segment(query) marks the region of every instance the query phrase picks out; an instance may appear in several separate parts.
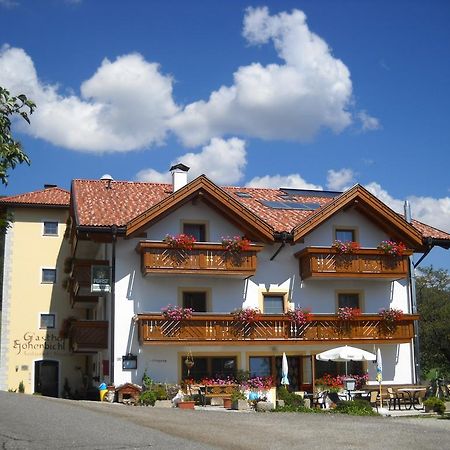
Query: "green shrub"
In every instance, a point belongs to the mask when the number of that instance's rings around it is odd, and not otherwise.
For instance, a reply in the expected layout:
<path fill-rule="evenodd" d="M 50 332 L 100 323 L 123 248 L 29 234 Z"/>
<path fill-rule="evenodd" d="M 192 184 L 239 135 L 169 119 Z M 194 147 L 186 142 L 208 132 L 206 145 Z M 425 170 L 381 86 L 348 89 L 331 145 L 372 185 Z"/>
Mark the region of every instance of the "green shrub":
<path fill-rule="evenodd" d="M 283 400 L 285 404 L 285 406 L 290 407 L 298 408 L 299 407 L 303 407 L 304 405 L 304 401 L 302 397 L 293 393 L 289 392 L 286 388 L 287 387 L 282 387 L 277 390 L 277 396 L 279 400 Z"/>
<path fill-rule="evenodd" d="M 145 405 L 149 405 L 154 406 L 156 399 L 157 401 L 157 396 L 155 392 L 150 390 L 142 392 L 139 398 L 139 403 Z"/>
<path fill-rule="evenodd" d="M 231 394 L 231 398 L 232 402 L 235 402 L 239 400 L 246 400 L 247 398 L 243 392 L 239 389 L 234 389 Z"/>
<path fill-rule="evenodd" d="M 18 388 L 18 392 L 20 393 L 24 393 L 25 391 L 25 387 L 23 382 L 22 380 L 19 384 Z"/>
<path fill-rule="evenodd" d="M 157 400 L 167 400 L 168 398 L 167 392 L 165 386 L 161 384 L 152 384 L 149 388 L 148 390 L 153 392 L 155 395 Z"/>
<path fill-rule="evenodd" d="M 339 413 L 351 415 L 366 416 L 378 415 L 373 410 L 369 402 L 365 400 L 353 400 L 351 401 L 343 401 L 337 405 L 334 411 Z"/>
<path fill-rule="evenodd" d="M 424 401 L 423 400 L 423 405 L 427 408 L 432 409 L 433 411 L 438 413 L 442 415 L 445 413 L 446 407 L 444 402 L 436 397 L 431 397 Z"/>

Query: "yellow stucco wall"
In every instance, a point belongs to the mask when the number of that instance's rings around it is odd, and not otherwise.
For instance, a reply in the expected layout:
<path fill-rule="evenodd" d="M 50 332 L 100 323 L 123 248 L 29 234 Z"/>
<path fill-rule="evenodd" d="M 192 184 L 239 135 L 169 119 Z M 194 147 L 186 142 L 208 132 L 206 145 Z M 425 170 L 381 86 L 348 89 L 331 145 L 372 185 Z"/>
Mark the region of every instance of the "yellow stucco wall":
<path fill-rule="evenodd" d="M 6 343 L 6 382 L 8 388 L 17 389 L 20 382 L 23 381 L 26 393 L 34 393 L 35 362 L 43 359 L 59 361 L 59 394 L 61 395 L 66 377 L 73 392 L 81 385 L 85 361 L 84 357 L 70 354 L 67 340 L 59 338 L 59 330 L 64 319 L 69 316 L 79 316 L 79 312 L 71 308 L 68 294 L 62 286 L 62 281 L 68 275 L 64 273 L 64 260 L 69 255 L 70 245 L 64 235 L 68 213 L 66 209 L 15 208 L 12 212 L 14 216 L 14 222 L 8 233 L 5 257 L 6 273 L 5 307 L 3 313 L 6 317 L 8 330 Z M 56 321 L 54 329 L 40 329 L 40 313 L 55 313 Z M 43 236 L 43 220 L 58 221 L 58 236 Z M 42 268 L 56 268 L 56 284 L 42 283 Z"/>

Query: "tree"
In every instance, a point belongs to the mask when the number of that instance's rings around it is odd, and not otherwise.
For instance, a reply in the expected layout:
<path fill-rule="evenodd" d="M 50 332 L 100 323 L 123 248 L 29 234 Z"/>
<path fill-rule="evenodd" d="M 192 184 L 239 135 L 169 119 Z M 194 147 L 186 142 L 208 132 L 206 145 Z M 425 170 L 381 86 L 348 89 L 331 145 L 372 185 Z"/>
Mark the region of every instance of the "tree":
<path fill-rule="evenodd" d="M 441 374 L 447 377 L 450 377 L 450 276 L 447 270 L 439 269 L 435 269 L 431 266 L 420 269 L 420 274 L 417 278 L 417 284 L 416 284 L 418 311 L 421 317 L 419 322 L 420 354 L 421 366 L 424 375 L 432 369 L 438 369 Z"/>
<path fill-rule="evenodd" d="M 33 112 L 36 106 L 33 101 L 29 100 L 25 95 L 12 96 L 8 90 L 0 87 L 0 179 L 1 183 L 6 185 L 8 182 L 8 170 L 13 169 L 19 164 L 25 163 L 30 164 L 29 158 L 23 151 L 20 142 L 14 139 L 11 133 L 11 116 L 20 115 L 26 122 L 30 123 L 29 117 Z"/>

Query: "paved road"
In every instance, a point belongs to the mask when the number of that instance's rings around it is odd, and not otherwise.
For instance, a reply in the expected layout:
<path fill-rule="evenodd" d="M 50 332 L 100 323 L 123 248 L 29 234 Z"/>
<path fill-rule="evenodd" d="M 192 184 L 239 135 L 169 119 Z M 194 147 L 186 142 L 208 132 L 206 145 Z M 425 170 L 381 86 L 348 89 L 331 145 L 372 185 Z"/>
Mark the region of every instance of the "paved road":
<path fill-rule="evenodd" d="M 0 392 L 0 447 L 6 449 L 142 449 L 148 448 L 165 449 L 289 449 L 297 448 L 314 449 L 369 449 L 390 448 L 414 450 L 449 448 L 450 420 L 370 417 L 359 417 L 313 414 L 233 413 L 198 410 L 194 411 L 133 407 L 95 402 L 80 402 Z"/>

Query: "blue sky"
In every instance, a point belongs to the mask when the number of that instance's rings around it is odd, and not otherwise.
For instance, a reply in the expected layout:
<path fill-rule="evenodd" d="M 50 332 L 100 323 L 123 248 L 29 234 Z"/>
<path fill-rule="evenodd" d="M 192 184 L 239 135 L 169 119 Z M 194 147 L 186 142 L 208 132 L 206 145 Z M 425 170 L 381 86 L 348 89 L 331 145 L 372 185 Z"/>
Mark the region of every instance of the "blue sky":
<path fill-rule="evenodd" d="M 39 106 L 30 125 L 18 123 L 15 129 L 32 161 L 31 167 L 19 167 L 11 173 L 8 188 L 0 187 L 3 196 L 37 189 L 50 182 L 69 189 L 71 178 L 97 178 L 108 172 L 116 179 L 166 181 L 171 163 L 181 161 L 191 167 L 191 178 L 202 172 L 221 185 L 316 188 L 341 190 L 359 182 L 399 212 L 405 198 L 410 200 L 415 218 L 450 232 L 449 119 L 450 81 L 450 3 L 446 1 L 283 1 L 188 1 L 0 0 L 0 85 L 33 98 Z M 424 262 L 450 268 L 448 252 L 435 250 Z"/>

